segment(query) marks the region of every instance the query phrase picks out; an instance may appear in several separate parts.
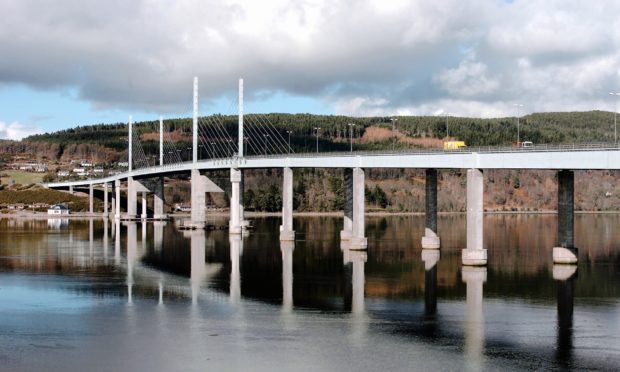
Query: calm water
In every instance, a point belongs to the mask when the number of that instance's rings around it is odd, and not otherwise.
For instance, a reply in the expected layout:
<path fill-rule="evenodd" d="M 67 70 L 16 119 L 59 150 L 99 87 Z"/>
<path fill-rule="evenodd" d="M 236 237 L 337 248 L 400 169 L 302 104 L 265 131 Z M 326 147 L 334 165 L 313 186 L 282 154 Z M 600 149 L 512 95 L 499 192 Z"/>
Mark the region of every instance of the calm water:
<path fill-rule="evenodd" d="M 556 238 L 556 216 L 485 216 L 485 242 L 490 260 L 487 269 L 462 268 L 459 250 L 465 247 L 465 221 L 463 217 L 440 218 L 441 255 L 421 250 L 420 243 L 424 222 L 422 217 L 367 217 L 368 252 L 350 251 L 339 244 L 340 218 L 295 218 L 296 244 L 278 242 L 279 218 L 254 219 L 255 231 L 242 239 L 230 239 L 226 231 L 182 233 L 173 224 L 105 224 L 100 220 L 0 220 L 0 369 L 9 371 L 32 370 L 64 371 L 69 370 L 111 371 L 126 370 L 170 371 L 235 370 L 423 370 L 620 369 L 620 215 L 577 215 L 575 234 L 581 260 L 575 274 L 570 268 L 553 266 L 550 253 Z"/>

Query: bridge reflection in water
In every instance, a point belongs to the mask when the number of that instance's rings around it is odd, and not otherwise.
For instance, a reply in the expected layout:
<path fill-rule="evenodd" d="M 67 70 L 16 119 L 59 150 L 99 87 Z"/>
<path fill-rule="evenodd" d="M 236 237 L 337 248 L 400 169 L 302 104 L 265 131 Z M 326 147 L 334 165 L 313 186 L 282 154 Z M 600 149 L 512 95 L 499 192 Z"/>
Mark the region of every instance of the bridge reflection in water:
<path fill-rule="evenodd" d="M 442 235 L 442 249 L 421 249 L 417 235 L 425 226 L 419 217 L 375 217 L 366 219 L 369 250 L 355 250 L 340 241 L 340 219 L 322 217 L 297 219 L 296 229 L 302 240 L 281 242 L 277 234 L 279 219 L 259 218 L 254 221 L 255 229 L 250 235 L 230 235 L 225 231 L 177 231 L 172 222 L 112 222 L 97 220 L 82 221 L 72 220 L 57 233 L 48 233 L 53 226 L 44 221 L 0 221 L 0 229 L 32 231 L 36 234 L 16 234 L 9 246 L 6 233 L 0 235 L 5 258 L 1 262 L 3 271 L 22 270 L 41 272 L 52 269 L 62 274 L 81 272 L 110 278 L 112 283 L 123 283 L 124 289 L 112 286 L 99 295 L 123 296 L 131 306 L 150 299 L 166 313 L 166 303 L 193 303 L 192 317 L 200 318 L 204 302 L 229 306 L 242 325 L 252 322 L 252 309 L 247 304 L 256 301 L 279 308 L 282 329 L 287 332 L 302 332 L 305 313 L 321 310 L 333 323 L 348 313 L 349 343 L 363 348 L 378 333 L 402 339 L 420 340 L 429 344 L 461 349 L 468 369 L 483 369 L 503 355 L 527 355 L 537 360 L 547 360 L 549 356 L 545 350 L 555 350 L 551 356 L 560 365 L 570 367 L 584 363 L 575 352 L 576 338 L 585 343 L 573 326 L 575 296 L 583 296 L 596 307 L 607 306 L 620 297 L 620 285 L 613 277 L 619 273 L 600 263 L 619 262 L 619 250 L 613 243 L 620 217 L 583 215 L 576 218 L 576 226 L 585 240 L 578 243 L 591 262 L 585 274 L 577 276 L 577 266 L 553 265 L 549 252 L 555 228 L 552 216 L 491 216 L 486 218 L 485 238 L 490 255 L 488 268 L 462 267 L 459 253 L 466 237 L 463 217 L 445 217 L 438 220 Z M 527 326 L 528 319 L 547 318 L 555 312 L 554 324 L 537 323 Z M 114 260 L 108 259 L 109 241 L 114 241 Z M 517 244 L 522 236 L 537 237 L 526 244 Z"/>

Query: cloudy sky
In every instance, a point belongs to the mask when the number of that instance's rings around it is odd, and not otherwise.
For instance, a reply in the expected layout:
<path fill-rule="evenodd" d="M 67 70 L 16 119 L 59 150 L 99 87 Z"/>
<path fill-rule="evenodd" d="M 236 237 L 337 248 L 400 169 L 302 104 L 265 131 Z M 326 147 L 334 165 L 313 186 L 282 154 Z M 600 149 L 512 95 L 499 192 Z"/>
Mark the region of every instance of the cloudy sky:
<path fill-rule="evenodd" d="M 192 78 L 200 78 L 201 114 L 234 112 L 237 78 L 244 77 L 248 112 L 303 112 L 353 115 L 451 114 L 480 117 L 515 116 L 515 103 L 524 104 L 522 111 L 614 110 L 620 100 L 608 93 L 620 89 L 620 1 L 551 1 L 380 0 L 265 0 L 261 1 L 207 0 L 96 1 L 74 0 L 0 0 L 0 138 L 19 138 L 30 133 L 95 123 L 126 121 L 130 112 L 138 120 L 191 115 Z"/>

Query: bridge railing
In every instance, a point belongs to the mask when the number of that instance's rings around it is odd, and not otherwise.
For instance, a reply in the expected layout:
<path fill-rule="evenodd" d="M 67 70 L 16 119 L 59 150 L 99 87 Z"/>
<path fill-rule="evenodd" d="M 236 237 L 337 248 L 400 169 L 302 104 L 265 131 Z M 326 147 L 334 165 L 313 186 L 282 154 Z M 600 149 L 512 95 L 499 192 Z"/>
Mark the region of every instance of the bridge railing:
<path fill-rule="evenodd" d="M 442 148 L 414 148 L 391 150 L 342 151 L 332 152 L 313 152 L 289 154 L 271 155 L 258 155 L 246 156 L 246 158 L 275 158 L 298 157 L 308 157 L 355 156 L 392 155 L 396 156 L 405 154 L 420 155 L 432 155 L 456 153 L 498 153 L 521 152 L 547 152 L 570 151 L 607 150 L 620 150 L 620 144 L 612 143 L 574 143 L 572 144 L 539 144 L 526 147 L 506 146 L 485 146 L 469 147 L 452 150 L 445 150 Z"/>

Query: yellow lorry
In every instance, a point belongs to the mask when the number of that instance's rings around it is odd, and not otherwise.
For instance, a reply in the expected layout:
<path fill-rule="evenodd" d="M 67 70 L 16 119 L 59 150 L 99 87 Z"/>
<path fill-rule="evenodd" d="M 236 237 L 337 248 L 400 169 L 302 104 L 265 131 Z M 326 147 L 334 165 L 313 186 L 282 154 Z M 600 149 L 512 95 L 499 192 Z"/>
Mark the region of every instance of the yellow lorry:
<path fill-rule="evenodd" d="M 462 148 L 466 148 L 467 147 L 464 141 L 446 141 L 442 144 L 444 145 L 444 150 L 458 150 Z"/>

